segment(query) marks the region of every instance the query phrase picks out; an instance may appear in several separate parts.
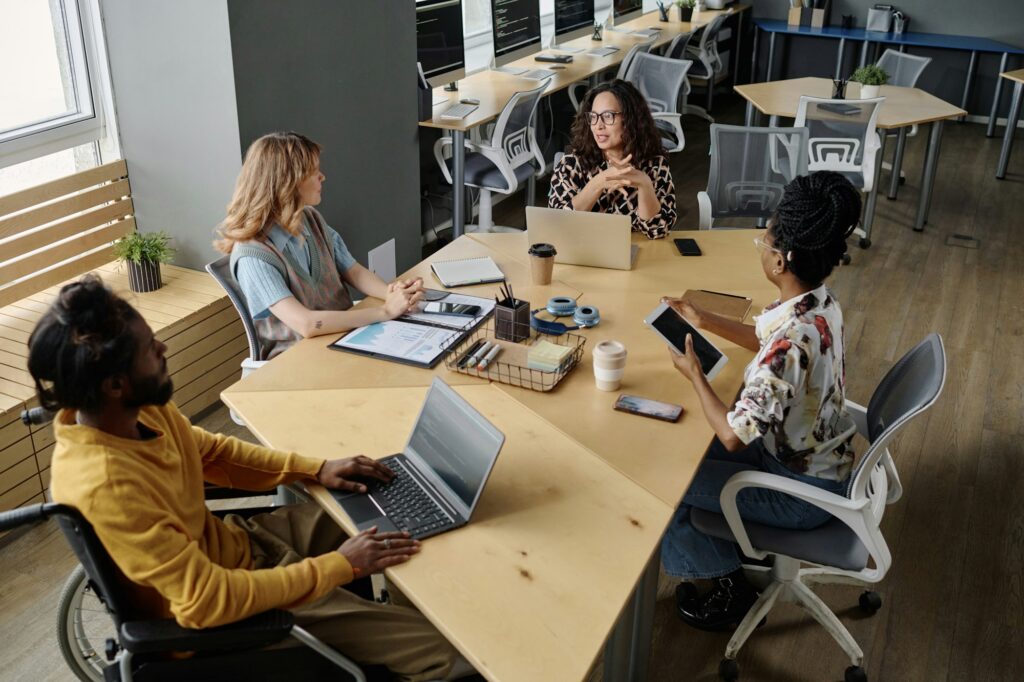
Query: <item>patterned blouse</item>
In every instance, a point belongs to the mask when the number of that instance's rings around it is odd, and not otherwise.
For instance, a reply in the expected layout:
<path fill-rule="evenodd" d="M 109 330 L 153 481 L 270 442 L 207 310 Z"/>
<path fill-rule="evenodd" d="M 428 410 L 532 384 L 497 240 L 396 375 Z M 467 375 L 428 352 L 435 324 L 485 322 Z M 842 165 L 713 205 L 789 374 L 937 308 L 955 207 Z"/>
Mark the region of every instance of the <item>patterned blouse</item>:
<path fill-rule="evenodd" d="M 652 179 L 656 196 L 660 205 L 660 211 L 647 222 L 638 215 L 638 189 L 629 187 L 626 197 L 620 192 L 603 192 L 591 210 L 595 212 L 629 215 L 633 231 L 643 233 L 650 239 L 664 238 L 673 227 L 677 218 L 675 190 L 668 161 L 664 156 L 656 156 L 638 167 Z M 607 168 L 607 162 L 603 161 L 597 168 L 588 172 L 583 169 L 577 156 L 572 153 L 564 155 L 553 170 L 549 197 L 549 208 L 572 209 L 572 200 L 594 176 Z"/>
<path fill-rule="evenodd" d="M 796 473 L 843 482 L 851 472 L 854 455 L 849 440 L 826 452 L 818 452 L 818 447 L 841 433 L 853 423 L 845 409 L 845 371 L 843 318 L 840 306 L 830 291 L 823 285 L 817 289 L 786 301 L 772 303 L 755 321 L 761 349 L 746 369 L 744 387 L 733 409 L 727 416 L 730 426 L 745 444 L 762 436 L 766 447 L 783 464 Z"/>

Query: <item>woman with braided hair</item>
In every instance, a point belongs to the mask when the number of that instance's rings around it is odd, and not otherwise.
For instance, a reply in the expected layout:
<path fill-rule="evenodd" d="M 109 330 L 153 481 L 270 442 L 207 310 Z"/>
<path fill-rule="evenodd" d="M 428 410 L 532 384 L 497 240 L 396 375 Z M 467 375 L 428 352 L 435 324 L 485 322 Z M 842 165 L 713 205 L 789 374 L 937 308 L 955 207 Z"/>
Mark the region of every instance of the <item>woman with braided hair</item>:
<path fill-rule="evenodd" d="M 663 540 L 662 557 L 666 573 L 686 579 L 713 579 L 712 589 L 701 595 L 691 583 L 681 582 L 676 591 L 678 613 L 687 624 L 703 629 L 718 629 L 739 623 L 756 599 L 758 593 L 745 581 L 737 544 L 703 534 L 692 525 L 689 512 L 694 507 L 721 513 L 719 494 L 730 477 L 743 470 L 765 471 L 809 484 L 833 493 L 844 494 L 854 458 L 848 438 L 832 443 L 853 424 L 844 406 L 845 380 L 843 317 L 839 304 L 823 283 L 846 252 L 845 242 L 860 218 L 860 195 L 850 182 L 835 172 L 820 172 L 795 178 L 786 188 L 777 212 L 763 236 L 755 239 L 765 277 L 779 289 L 779 297 L 749 326 L 706 311 L 683 299 L 662 299 L 695 326 L 757 353 L 745 370 L 743 387 L 731 408 L 718 399 L 701 370 L 688 334 L 683 355 L 670 351 L 675 368 L 695 386 L 705 415 L 716 435 Z M 741 491 L 736 499 L 741 517 L 759 524 L 794 529 L 812 529 L 830 520 L 830 514 L 784 493 L 752 488 Z"/>

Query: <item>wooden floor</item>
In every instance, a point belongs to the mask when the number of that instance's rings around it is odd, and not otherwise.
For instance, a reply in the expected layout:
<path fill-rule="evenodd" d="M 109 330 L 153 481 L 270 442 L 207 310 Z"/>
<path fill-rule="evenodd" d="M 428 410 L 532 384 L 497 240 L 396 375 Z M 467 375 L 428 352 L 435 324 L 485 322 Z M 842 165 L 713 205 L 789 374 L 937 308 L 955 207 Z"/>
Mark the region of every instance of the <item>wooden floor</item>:
<path fill-rule="evenodd" d="M 873 617 L 863 617 L 856 608 L 857 588 L 831 587 L 818 590 L 864 648 L 869 679 L 914 682 L 1019 680 L 1024 669 L 1024 219 L 1024 154 L 1015 156 L 1006 181 L 994 180 L 1000 139 L 985 139 L 983 125 L 947 125 L 929 225 L 922 235 L 911 231 L 926 134 L 910 140 L 906 164 L 908 180 L 897 202 L 879 199 L 873 247 L 865 252 L 853 246 L 853 264 L 837 271 L 830 282 L 845 309 L 849 397 L 863 403 L 892 362 L 932 330 L 944 335 L 950 367 L 942 400 L 925 416 L 907 428 L 892 448 L 905 490 L 903 500 L 888 509 L 882 529 L 894 556 L 894 566 L 879 588 L 885 606 Z M 42 525 L 0 547 L 0 680 L 69 680 L 53 639 L 56 602 L 62 580 L 75 563 L 54 528 Z M 827 633 L 793 605 L 781 605 L 744 648 L 739 659 L 743 680 L 809 681 L 840 680 L 847 662 Z M 661 581 L 651 662 L 651 680 L 712 681 L 729 635 L 701 633 L 685 626 L 673 615 L 672 582 Z M 687 149 L 672 160 L 683 228 L 697 226 L 696 192 L 706 185 L 708 140 L 706 126 L 695 118 L 687 118 Z M 515 196 L 495 208 L 496 223 L 522 225 L 522 199 Z M 245 435 L 220 408 L 200 421 L 205 428 Z M 955 232 L 980 239 L 978 250 L 945 245 L 946 237 Z M 722 122 L 740 122 L 742 110 L 722 97 Z M 601 678 L 599 662 L 592 678 Z"/>

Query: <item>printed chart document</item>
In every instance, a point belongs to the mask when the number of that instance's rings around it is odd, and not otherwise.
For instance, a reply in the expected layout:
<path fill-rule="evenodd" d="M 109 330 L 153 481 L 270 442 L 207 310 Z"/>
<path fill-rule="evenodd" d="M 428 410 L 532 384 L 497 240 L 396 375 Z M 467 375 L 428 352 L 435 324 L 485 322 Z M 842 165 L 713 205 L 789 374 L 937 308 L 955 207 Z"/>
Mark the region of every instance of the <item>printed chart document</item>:
<path fill-rule="evenodd" d="M 425 324 L 395 320 L 376 323 L 351 331 L 331 344 L 330 348 L 425 367 L 432 367 L 440 360 L 451 341 L 463 333 L 459 330 L 445 329 Z"/>
<path fill-rule="evenodd" d="M 469 330 L 474 328 L 492 312 L 495 306 L 495 300 L 480 297 L 450 293 L 440 301 L 457 305 L 462 304 L 480 306 L 480 314 L 474 317 L 424 313 L 424 312 L 407 313 L 400 318 L 402 320 L 417 321 L 441 327 L 459 330 Z M 421 311 L 426 301 L 418 305 Z"/>
<path fill-rule="evenodd" d="M 431 264 L 432 271 L 441 283 L 447 288 L 505 281 L 505 277 L 503 273 L 491 257 L 487 257 L 442 261 L 438 261 Z"/>

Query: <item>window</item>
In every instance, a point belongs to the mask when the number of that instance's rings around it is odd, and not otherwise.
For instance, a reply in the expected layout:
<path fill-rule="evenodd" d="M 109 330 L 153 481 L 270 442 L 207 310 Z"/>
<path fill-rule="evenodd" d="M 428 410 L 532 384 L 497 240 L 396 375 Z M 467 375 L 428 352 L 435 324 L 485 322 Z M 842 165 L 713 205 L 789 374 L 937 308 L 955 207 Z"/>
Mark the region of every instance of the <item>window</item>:
<path fill-rule="evenodd" d="M 73 148 L 96 143 L 103 134 L 103 110 L 98 97 L 95 40 L 89 18 L 90 0 L 0 0 L 0 93 L 0 168 L 11 166 Z M 81 156 L 77 151 L 71 157 Z"/>

